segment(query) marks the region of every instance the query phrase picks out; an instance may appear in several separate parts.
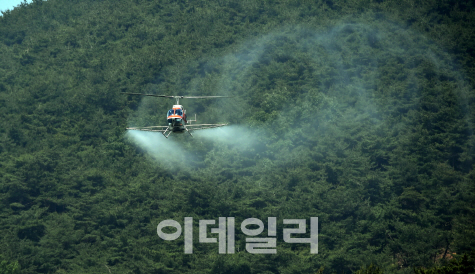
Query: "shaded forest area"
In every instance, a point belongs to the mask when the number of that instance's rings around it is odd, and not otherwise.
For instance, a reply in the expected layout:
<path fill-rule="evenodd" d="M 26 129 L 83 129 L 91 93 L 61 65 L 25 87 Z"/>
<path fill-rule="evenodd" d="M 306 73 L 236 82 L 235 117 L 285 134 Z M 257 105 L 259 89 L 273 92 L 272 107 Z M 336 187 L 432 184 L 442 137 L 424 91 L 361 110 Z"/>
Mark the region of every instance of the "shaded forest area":
<path fill-rule="evenodd" d="M 0 25 L 0 273 L 397 273 L 474 273 L 475 221 L 474 121 L 475 97 L 475 8 L 470 1 L 356 1 L 349 0 L 301 1 L 102 0 L 37 0 L 2 13 Z M 249 218 L 277 217 L 277 254 L 248 254 L 245 235 L 236 230 L 236 254 L 218 254 L 218 244 L 198 243 L 198 220 L 216 220 L 220 217 L 236 217 L 236 225 Z M 230 95 L 232 99 L 179 101 L 203 122 L 230 122 L 230 126 L 221 130 L 197 132 L 194 137 L 179 135 L 166 139 L 159 134 L 126 133 L 126 126 L 164 125 L 166 112 L 174 102 L 170 100 L 129 96 L 120 92 L 136 92 L 175 95 Z M 307 219 L 319 217 L 319 254 L 310 254 L 309 245 L 284 243 L 282 219 Z M 184 254 L 184 235 L 173 241 L 162 241 L 157 234 L 157 226 L 162 220 L 172 219 L 182 224 L 185 217 L 193 217 L 194 254 Z"/>

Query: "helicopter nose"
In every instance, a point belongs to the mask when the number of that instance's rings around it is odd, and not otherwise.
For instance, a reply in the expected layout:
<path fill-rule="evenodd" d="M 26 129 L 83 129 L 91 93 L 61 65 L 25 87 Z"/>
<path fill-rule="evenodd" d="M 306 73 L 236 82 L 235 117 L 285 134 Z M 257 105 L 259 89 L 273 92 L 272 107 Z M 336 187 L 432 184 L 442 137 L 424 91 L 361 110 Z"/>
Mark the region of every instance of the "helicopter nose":
<path fill-rule="evenodd" d="M 169 117 L 168 119 L 168 123 L 172 125 L 181 125 L 182 123 L 182 118 L 178 117 Z"/>

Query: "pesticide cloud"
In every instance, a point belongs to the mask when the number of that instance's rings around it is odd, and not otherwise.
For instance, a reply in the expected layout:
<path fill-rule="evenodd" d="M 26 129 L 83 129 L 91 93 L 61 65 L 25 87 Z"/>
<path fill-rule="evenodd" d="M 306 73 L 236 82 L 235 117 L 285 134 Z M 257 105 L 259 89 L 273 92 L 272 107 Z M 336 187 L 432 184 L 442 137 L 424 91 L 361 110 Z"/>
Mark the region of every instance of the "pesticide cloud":
<path fill-rule="evenodd" d="M 192 155 L 187 152 L 179 143 L 171 139 L 166 139 L 161 133 L 155 132 L 147 132 L 134 130 L 130 130 L 126 132 L 126 137 L 130 139 L 131 141 L 142 149 L 146 151 L 153 159 L 158 161 L 163 164 L 167 168 L 171 168 L 180 164 L 185 164 L 189 163 L 192 159 Z"/>
<path fill-rule="evenodd" d="M 467 109 L 463 100 L 463 90 L 467 85 L 462 75 L 452 61 L 451 57 L 424 36 L 415 32 L 381 19 L 375 22 L 367 22 L 352 20 L 321 31 L 295 26 L 275 31 L 243 45 L 234 54 L 224 57 L 220 66 L 222 73 L 217 80 L 217 86 L 221 92 L 244 99 L 244 101 L 228 103 L 226 109 L 232 109 L 232 113 L 238 113 L 240 121 L 248 117 L 263 121 L 261 127 L 268 129 L 268 134 L 281 141 L 290 140 L 289 147 L 297 143 L 320 140 L 324 138 L 331 138 L 343 132 L 352 132 L 353 136 L 361 133 L 378 134 L 385 128 L 393 127 L 397 131 L 404 130 L 414 117 L 409 117 L 412 109 L 419 109 L 421 100 L 430 97 L 429 93 L 440 93 L 446 85 L 454 89 L 455 100 L 459 102 L 461 109 Z M 394 117 L 408 117 L 395 122 Z M 466 113 L 467 120 L 471 115 Z"/>
<path fill-rule="evenodd" d="M 248 149 L 257 143 L 258 137 L 258 132 L 255 130 L 251 130 L 243 126 L 234 125 L 230 125 L 230 126 L 218 128 L 196 131 L 193 135 L 199 138 L 211 141 L 228 145 L 228 146 L 242 150 Z"/>
<path fill-rule="evenodd" d="M 421 100 L 427 97 L 426 93 L 439 93 L 444 86 L 451 85 L 461 108 L 467 110 L 462 90 L 469 90 L 462 76 L 446 53 L 421 35 L 381 19 L 369 22 L 355 18 L 326 29 L 314 30 L 307 27 L 293 26 L 277 30 L 234 47 L 231 53 L 174 66 L 160 76 L 161 82 L 146 88 L 147 93 L 164 94 L 172 85 L 175 95 L 228 95 L 232 99 L 194 100 L 179 101 L 185 106 L 189 115 L 197 114 L 198 123 L 231 123 L 226 127 L 193 132 L 195 139 L 187 136 L 164 138 L 160 134 L 146 135 L 139 133 L 128 133 L 132 138 L 159 161 L 169 161 L 165 155 L 178 151 L 187 158 L 187 152 L 198 147 L 204 158 L 209 151 L 213 150 L 213 144 L 222 144 L 221 148 L 237 149 L 243 151 L 254 151 L 253 147 L 260 144 L 260 155 L 276 157 L 284 162 L 305 156 L 310 150 L 301 150 L 296 147 L 312 147 L 322 143 L 320 150 L 331 150 L 340 141 L 334 138 L 348 133 L 355 140 L 337 149 L 344 149 L 354 146 L 360 140 L 385 133 L 389 136 L 403 135 L 408 124 L 412 122 L 411 110 L 419 108 Z M 174 103 L 166 100 L 144 98 L 138 110 L 130 119 L 130 126 L 164 125 L 165 111 Z M 468 124 L 470 114 L 465 113 Z"/>

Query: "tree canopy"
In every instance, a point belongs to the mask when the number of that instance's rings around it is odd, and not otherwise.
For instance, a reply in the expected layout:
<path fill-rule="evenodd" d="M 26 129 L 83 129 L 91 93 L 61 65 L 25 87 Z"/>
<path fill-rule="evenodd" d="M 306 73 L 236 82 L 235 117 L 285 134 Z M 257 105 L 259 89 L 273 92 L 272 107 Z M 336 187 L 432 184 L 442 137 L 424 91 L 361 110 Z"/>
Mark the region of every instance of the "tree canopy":
<path fill-rule="evenodd" d="M 475 173 L 474 169 L 475 73 L 475 8 L 472 2 L 451 0 L 404 1 L 304 0 L 213 0 L 80 0 L 35 0 L 2 13 L 0 23 L 0 273 L 404 273 L 474 273 L 475 219 Z M 121 92 L 175 95 L 227 95 L 233 98 L 180 100 L 190 116 L 196 113 L 199 123 L 228 122 L 229 127 L 195 132 L 195 137 L 172 134 L 168 140 L 158 133 L 126 132 L 128 126 L 166 125 L 165 115 L 174 100 L 125 95 Z M 246 251 L 246 238 L 239 226 L 246 218 L 262 219 L 268 232 L 268 216 L 277 218 L 277 254 L 252 254 Z M 216 220 L 220 217 L 235 217 L 235 254 L 218 254 L 218 244 L 199 243 L 199 220 Z M 308 224 L 311 217 L 318 217 L 319 254 L 311 254 L 309 244 L 285 243 L 283 219 L 306 219 Z M 175 220 L 184 227 L 184 217 L 193 217 L 193 254 L 184 254 L 184 233 L 174 241 L 163 241 L 157 234 L 157 225 L 164 220 Z"/>

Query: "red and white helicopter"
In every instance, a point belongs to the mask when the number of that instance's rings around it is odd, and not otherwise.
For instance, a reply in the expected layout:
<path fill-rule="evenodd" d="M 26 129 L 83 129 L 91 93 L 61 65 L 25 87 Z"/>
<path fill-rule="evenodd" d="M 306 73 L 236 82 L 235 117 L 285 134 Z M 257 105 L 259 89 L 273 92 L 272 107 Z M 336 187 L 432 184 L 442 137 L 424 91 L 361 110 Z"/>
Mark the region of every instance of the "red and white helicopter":
<path fill-rule="evenodd" d="M 168 126 L 159 126 L 137 127 L 130 127 L 126 130 L 136 130 L 156 132 L 160 132 L 167 138 L 172 133 L 181 133 L 188 132 L 192 136 L 193 136 L 190 131 L 197 130 L 213 128 L 225 126 L 228 124 L 191 124 L 191 122 L 196 122 L 196 113 L 194 120 L 187 120 L 186 110 L 179 103 L 179 99 L 192 98 L 217 98 L 230 97 L 228 96 L 180 96 L 158 95 L 151 94 L 131 93 L 125 93 L 123 94 L 136 95 L 172 98 L 176 99 L 176 104 L 167 113 L 167 118 Z"/>

